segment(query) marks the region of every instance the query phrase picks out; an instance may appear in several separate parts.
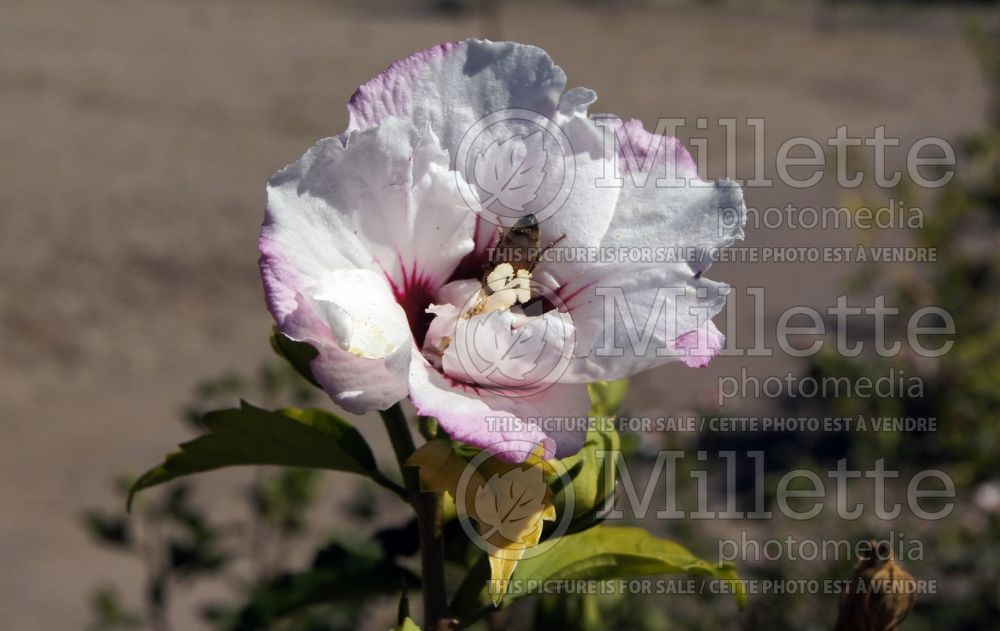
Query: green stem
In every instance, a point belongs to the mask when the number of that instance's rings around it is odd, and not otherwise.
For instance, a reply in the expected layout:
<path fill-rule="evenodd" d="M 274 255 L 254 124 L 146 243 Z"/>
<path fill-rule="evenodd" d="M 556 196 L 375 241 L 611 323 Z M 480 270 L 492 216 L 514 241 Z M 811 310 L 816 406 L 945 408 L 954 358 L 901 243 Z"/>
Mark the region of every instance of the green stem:
<path fill-rule="evenodd" d="M 415 450 L 415 445 L 405 416 L 399 403 L 380 413 L 388 433 L 393 450 L 405 481 L 406 477 L 404 469 L 406 461 Z"/>
<path fill-rule="evenodd" d="M 450 617 L 448 607 L 444 571 L 443 507 L 443 493 L 419 492 L 412 498 L 412 503 L 417 514 L 420 542 L 423 606 L 424 604 L 424 629 L 433 630 L 441 628 L 452 628 L 452 624 L 445 625 L 441 623 Z"/>
<path fill-rule="evenodd" d="M 449 616 L 444 574 L 443 497 L 442 493 L 426 492 L 420 489 L 419 477 L 415 469 L 406 465 L 407 460 L 415 450 L 412 434 L 400 404 L 396 404 L 381 414 L 402 474 L 410 503 L 416 513 L 420 538 L 420 546 L 423 602 L 424 608 L 424 629 L 437 630 Z"/>

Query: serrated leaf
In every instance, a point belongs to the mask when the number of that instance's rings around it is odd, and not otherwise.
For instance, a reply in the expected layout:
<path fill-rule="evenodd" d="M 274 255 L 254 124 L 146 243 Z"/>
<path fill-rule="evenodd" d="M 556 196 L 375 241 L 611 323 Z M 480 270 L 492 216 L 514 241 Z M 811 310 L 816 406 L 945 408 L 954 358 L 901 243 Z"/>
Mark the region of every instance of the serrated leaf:
<path fill-rule="evenodd" d="M 545 175 L 544 169 L 547 158 L 544 148 L 542 131 L 538 130 L 527 136 L 516 134 L 505 140 L 493 140 L 477 158 L 473 170 L 476 183 L 489 197 L 482 204 L 487 208 L 493 201 L 498 200 L 506 207 L 513 210 L 523 211 L 526 205 L 534 200 Z"/>
<path fill-rule="evenodd" d="M 238 465 L 270 465 L 326 469 L 367 475 L 381 484 L 388 483 L 378 471 L 373 454 L 361 434 L 347 422 L 325 410 L 288 408 L 272 412 L 242 402 L 241 408 L 216 411 L 207 414 L 200 420 L 209 433 L 181 445 L 179 451 L 169 455 L 162 464 L 149 470 L 134 482 L 129 491 L 128 506 L 138 491 L 187 475 Z"/>
<path fill-rule="evenodd" d="M 603 579 L 668 574 L 688 574 L 719 579 L 730 583 L 741 609 L 745 604 L 746 594 L 731 564 L 720 566 L 698 558 L 679 544 L 658 538 L 638 527 L 610 527 L 601 525 L 579 533 L 549 540 L 539 545 L 532 557 L 521 561 L 514 573 L 514 578 L 527 586 L 538 586 L 545 580 Z M 519 596 L 532 592 L 525 589 Z"/>

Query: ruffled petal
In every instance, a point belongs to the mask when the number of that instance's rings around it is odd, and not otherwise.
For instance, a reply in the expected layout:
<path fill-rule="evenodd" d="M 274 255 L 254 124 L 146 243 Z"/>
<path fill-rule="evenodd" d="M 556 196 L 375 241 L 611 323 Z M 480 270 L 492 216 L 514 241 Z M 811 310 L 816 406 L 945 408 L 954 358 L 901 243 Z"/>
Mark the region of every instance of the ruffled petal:
<path fill-rule="evenodd" d="M 423 309 L 472 247 L 473 216 L 460 206 L 455 177 L 447 168 L 447 156 L 430 130 L 418 131 L 406 121 L 391 118 L 375 129 L 321 141 L 299 160 L 274 176 L 268 188 L 268 207 L 260 238 L 261 268 L 269 308 L 281 331 L 296 339 L 315 342 L 321 352 L 313 367 L 321 384 L 334 400 L 353 413 L 387 407 L 406 395 L 406 377 L 413 332 L 419 337 L 428 320 Z"/>
<path fill-rule="evenodd" d="M 560 116 L 560 127 L 572 147 L 573 154 L 565 159 L 572 165 L 573 181 L 563 204 L 557 209 L 546 209 L 540 222 L 540 248 L 556 244 L 544 252 L 536 269 L 536 277 L 553 286 L 558 286 L 577 276 L 596 262 L 599 247 L 606 234 L 616 228 L 614 221 L 622 193 L 622 187 L 602 185 L 603 180 L 616 176 L 613 167 L 605 159 L 602 132 L 586 115 L 585 111 L 574 110 L 573 114 Z M 557 195 L 552 189 L 564 185 L 559 181 L 546 179 L 538 193 L 542 199 L 554 199 Z"/>
<path fill-rule="evenodd" d="M 645 130 L 638 120 L 615 127 L 620 138 L 628 137 L 618 144 L 620 152 L 627 142 L 635 161 L 628 167 L 631 172 L 622 174 L 623 185 L 614 216 L 613 224 L 599 244 L 603 248 L 639 249 L 654 254 L 671 252 L 687 262 L 695 273 L 705 272 L 722 250 L 745 236 L 746 209 L 741 188 L 731 180 L 706 181 L 699 179 L 694 162 L 682 144 L 675 138 L 653 134 Z M 617 164 L 623 165 L 632 160 L 627 155 L 621 155 Z"/>
<path fill-rule="evenodd" d="M 429 124 L 453 156 L 463 136 L 480 118 L 498 110 L 516 108 L 529 110 L 550 118 L 555 117 L 566 80 L 565 74 L 541 48 L 517 43 L 470 39 L 460 42 L 442 44 L 395 62 L 385 71 L 358 88 L 349 104 L 349 131 L 376 126 L 389 116 L 407 117 L 419 128 Z"/>
<path fill-rule="evenodd" d="M 453 439 L 496 453 L 499 457 L 512 462 L 521 462 L 541 445 L 546 458 L 567 456 L 579 451 L 585 440 L 590 402 L 586 386 L 582 384 L 561 384 L 518 390 L 493 389 L 461 383 L 443 375 L 430 366 L 422 356 L 415 354 L 410 365 L 410 396 L 419 414 L 436 417 L 442 427 Z"/>
<path fill-rule="evenodd" d="M 462 206 L 454 174 L 448 170 L 447 155 L 430 129 L 420 131 L 402 119 L 387 119 L 379 127 L 350 135 L 345 141 L 334 137 L 319 142 L 298 161 L 275 175 L 269 184 L 267 213 L 260 240 L 261 266 L 269 306 L 277 321 L 294 308 L 297 293 L 331 271 L 342 269 L 368 269 L 385 277 L 407 316 L 418 340 L 426 326 L 425 307 L 472 247 L 473 215 Z"/>
<path fill-rule="evenodd" d="M 699 179 L 693 160 L 678 139 L 649 133 L 635 120 L 626 123 L 602 114 L 600 124 L 577 115 L 563 120 L 562 126 L 575 150 L 576 177 L 568 201 L 540 225 L 542 246 L 560 239 L 557 249 L 546 254 L 538 270 L 548 274 L 559 284 L 566 284 L 590 266 L 613 263 L 644 263 L 684 261 L 697 273 L 706 271 L 722 250 L 745 236 L 746 208 L 741 188 L 729 179 L 709 182 Z M 616 156 L 613 161 L 606 160 L 605 133 L 615 133 Z M 621 185 L 611 186 L 611 180 L 617 177 Z"/>
<path fill-rule="evenodd" d="M 363 268 L 382 272 L 397 289 L 409 284 L 426 283 L 435 291 L 446 281 L 461 258 L 471 250 L 474 217 L 462 206 L 454 174 L 447 169 L 447 157 L 431 130 L 419 131 L 406 121 L 392 118 L 377 128 L 352 134 L 344 142 L 334 137 L 319 142 L 298 161 L 273 176 L 268 188 L 268 207 L 260 245 L 265 256 L 275 252 L 292 270 L 274 270 L 287 278 L 285 285 L 299 284 L 330 270 L 345 268 Z"/>
<path fill-rule="evenodd" d="M 560 240 L 536 268 L 535 278 L 546 285 L 557 287 L 575 326 L 577 358 L 563 379 L 575 381 L 624 378 L 670 361 L 682 360 L 690 366 L 703 366 L 721 350 L 725 338 L 709 320 L 721 311 L 729 287 L 701 277 L 722 249 L 743 238 L 746 211 L 741 188 L 731 181 L 706 182 L 699 179 L 693 161 L 678 140 L 650 134 L 636 120 L 627 123 L 603 117 L 602 124 L 610 125 L 618 136 L 616 162 L 642 172 L 621 172 L 621 186 L 597 185 L 608 180 L 610 161 L 594 158 L 604 147 L 603 129 L 579 113 L 563 120 L 563 128 L 574 142 L 578 178 L 565 206 L 541 224 L 541 245 Z M 675 182 L 657 182 L 675 176 Z M 651 312 L 657 315 L 646 325 Z"/>
<path fill-rule="evenodd" d="M 672 345 L 675 350 L 684 350 L 682 360 L 688 367 L 699 368 L 708 366 L 710 359 L 720 353 L 725 344 L 725 336 L 711 320 L 703 324 L 699 329 L 684 334 L 675 339 Z"/>
<path fill-rule="evenodd" d="M 724 306 L 729 287 L 695 275 L 685 263 L 657 265 L 611 265 L 595 266 L 560 289 L 560 293 L 576 330 L 577 356 L 562 377 L 564 381 L 583 382 L 620 379 L 674 361 L 684 361 L 690 365 L 703 365 L 721 346 L 713 324 L 708 328 L 711 318 L 718 314 Z"/>
<path fill-rule="evenodd" d="M 535 193 L 536 201 L 526 207 L 525 211 L 534 213 L 540 220 L 541 236 L 539 245 L 543 248 L 558 241 L 558 247 L 547 251 L 541 269 L 556 278 L 572 278 L 580 260 L 571 253 L 596 247 L 609 228 L 621 193 L 620 187 L 603 186 L 600 182 L 614 175 L 613 167 L 606 163 L 602 130 L 587 116 L 586 107 L 596 99 L 596 93 L 586 88 L 573 88 L 562 95 L 547 131 L 564 139 L 559 151 L 546 149 L 545 169 L 549 171 Z M 509 228 L 521 217 L 507 213 L 499 215 L 476 208 L 477 216 L 476 247 L 459 269 L 472 270 L 480 269 L 489 261 L 489 251 L 498 241 L 497 224 Z M 494 125 L 489 129 L 502 140 L 510 134 L 529 132 L 538 127 L 530 126 L 525 129 L 508 129 L 501 125 Z M 546 123 L 540 118 L 534 118 L 536 124 Z"/>

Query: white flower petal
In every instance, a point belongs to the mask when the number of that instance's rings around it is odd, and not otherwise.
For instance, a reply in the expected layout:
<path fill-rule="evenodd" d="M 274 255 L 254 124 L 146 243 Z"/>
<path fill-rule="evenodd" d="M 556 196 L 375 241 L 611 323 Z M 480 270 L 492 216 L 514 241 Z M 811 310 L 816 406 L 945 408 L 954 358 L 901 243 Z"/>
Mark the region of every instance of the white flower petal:
<path fill-rule="evenodd" d="M 319 352 L 310 365 L 314 377 L 335 402 L 350 412 L 361 413 L 374 409 L 386 409 L 407 395 L 407 378 L 412 344 L 403 310 L 395 303 L 385 280 L 372 272 L 364 270 L 332 272 L 325 283 L 310 288 L 309 295 L 298 293 L 295 300 L 296 308 L 285 315 L 279 326 L 282 332 L 293 340 L 307 342 Z"/>
<path fill-rule="evenodd" d="M 411 339 L 406 314 L 395 300 L 384 278 L 368 270 L 338 270 L 327 274 L 318 284 L 306 289 L 303 293 L 316 313 L 325 321 L 342 349 L 362 358 L 377 359 L 387 357 L 403 346 L 409 346 Z"/>
<path fill-rule="evenodd" d="M 268 305 L 281 331 L 293 337 L 289 316 L 303 308 L 302 301 L 305 296 L 310 317 L 300 314 L 297 339 L 314 339 L 327 344 L 326 336 L 333 336 L 340 351 L 359 358 L 393 362 L 404 375 L 407 361 L 410 331 L 426 327 L 424 308 L 472 247 L 473 217 L 461 206 L 454 175 L 447 169 L 447 156 L 430 130 L 420 132 L 403 120 L 387 120 L 381 127 L 349 136 L 346 143 L 335 137 L 317 143 L 302 159 L 275 175 L 269 184 L 267 213 L 260 240 L 261 268 Z M 398 373 L 385 384 L 360 382 L 345 375 L 326 377 L 325 390 L 338 402 L 350 391 L 352 412 L 386 406 L 384 401 L 395 395 L 393 403 L 406 395 Z M 378 292 L 381 308 L 374 309 L 366 302 L 370 297 L 361 285 L 342 296 L 338 286 L 329 286 L 331 275 L 350 270 L 365 270 L 367 289 Z M 396 319 L 399 311 L 405 313 L 402 329 Z M 323 364 L 330 369 L 335 366 L 324 355 Z M 301 323 L 308 322 L 315 331 L 304 330 Z M 331 301 L 329 290 L 340 298 Z"/>
<path fill-rule="evenodd" d="M 261 253 L 266 257 L 274 252 L 282 263 L 269 269 L 288 286 L 307 284 L 327 271 L 345 268 L 363 268 L 384 273 L 398 294 L 415 285 L 426 285 L 431 294 L 446 282 L 461 258 L 471 250 L 474 219 L 462 203 L 453 174 L 447 169 L 447 158 L 430 130 L 419 131 L 404 120 L 392 119 L 377 128 L 350 135 L 344 144 L 337 137 L 320 141 L 297 162 L 274 175 L 268 188 L 268 211 L 261 237 Z"/>
<path fill-rule="evenodd" d="M 657 265 L 612 265 L 596 266 L 560 289 L 560 296 L 565 302 L 576 331 L 577 357 L 563 376 L 563 380 L 583 382 L 620 379 L 674 361 L 693 362 L 688 357 L 698 356 L 697 365 L 704 365 L 707 356 L 717 353 L 722 344 L 709 343 L 693 345 L 688 334 L 704 327 L 724 306 L 729 285 L 695 277 L 685 263 Z"/>
<path fill-rule="evenodd" d="M 687 261 L 694 272 L 704 272 L 721 250 L 742 238 L 746 217 L 746 208 L 740 186 L 729 180 L 708 182 L 698 179 L 693 160 L 677 139 L 651 134 L 637 121 L 625 122 L 601 115 L 602 123 L 616 134 L 618 155 L 612 163 L 605 160 L 606 129 L 591 120 L 579 115 L 563 119 L 562 126 L 574 147 L 576 179 L 566 204 L 540 224 L 542 246 L 560 239 L 557 251 L 549 252 L 538 269 L 564 285 L 589 266 L 606 263 Z M 613 178 L 621 179 L 620 187 L 609 185 Z M 676 174 L 678 181 L 657 181 L 671 178 Z M 624 143 L 629 143 L 629 152 L 622 148 Z"/>
<path fill-rule="evenodd" d="M 460 318 L 456 321 L 452 340 L 443 358 L 443 369 L 445 374 L 456 380 L 492 387 L 531 388 L 559 381 L 573 356 L 575 331 L 569 315 L 553 310 L 536 317 L 530 317 L 507 309 L 491 310 L 488 304 L 484 313 L 468 318 Z"/>
<path fill-rule="evenodd" d="M 443 429 L 454 439 L 484 449 L 489 449 L 505 460 L 520 462 L 542 445 L 546 458 L 567 456 L 577 452 L 584 443 L 590 402 L 586 386 L 579 384 L 555 384 L 545 387 L 520 390 L 492 389 L 458 382 L 442 375 L 419 356 L 414 356 L 410 366 L 410 396 L 419 414 L 436 417 Z"/>
<path fill-rule="evenodd" d="M 380 125 L 388 116 L 407 117 L 419 128 L 429 124 L 452 155 L 466 132 L 481 118 L 494 111 L 520 107 L 554 119 L 566 80 L 565 74 L 541 48 L 517 43 L 470 39 L 461 42 L 443 44 L 395 62 L 385 71 L 361 86 L 353 96 L 348 107 L 350 116 L 349 131 Z"/>

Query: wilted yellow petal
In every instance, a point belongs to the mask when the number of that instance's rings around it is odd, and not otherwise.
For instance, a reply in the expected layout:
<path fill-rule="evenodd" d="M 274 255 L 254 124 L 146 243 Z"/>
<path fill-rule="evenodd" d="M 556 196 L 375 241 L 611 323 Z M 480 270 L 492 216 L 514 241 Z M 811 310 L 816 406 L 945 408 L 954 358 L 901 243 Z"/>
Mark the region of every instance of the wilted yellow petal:
<path fill-rule="evenodd" d="M 459 492 L 459 485 L 464 482 L 464 502 L 457 502 L 457 507 L 475 522 L 488 554 L 491 572 L 489 591 L 494 605 L 499 605 L 506 593 L 512 574 L 526 550 L 540 542 L 544 522 L 557 518 L 553 495 L 544 478 L 555 470 L 552 464 L 543 460 L 541 447 L 523 463 L 513 464 L 490 458 L 482 462 L 475 471 L 469 471 L 470 463 L 454 451 L 447 440 L 433 440 L 422 446 L 411 455 L 406 464 L 420 467 L 421 487 L 428 490 L 446 493 L 455 498 Z"/>
<path fill-rule="evenodd" d="M 408 465 L 421 468 L 419 475 L 422 489 L 437 492 L 447 492 L 454 500 L 463 475 L 467 475 L 466 492 L 468 496 L 485 483 L 485 479 L 478 470 L 466 472 L 470 464 L 453 450 L 450 442 L 442 439 L 430 440 L 412 453 L 407 461 Z M 471 506 L 470 497 L 466 497 L 466 504 Z"/>
<path fill-rule="evenodd" d="M 491 571 L 489 590 L 493 604 L 499 605 L 507 591 L 510 579 L 518 563 L 527 549 L 538 544 L 543 530 L 543 521 L 553 521 L 556 517 L 553 494 L 544 481 L 545 470 L 541 462 L 533 464 L 508 465 L 507 473 L 493 475 L 477 493 L 475 499 L 475 516 L 481 532 L 486 542 Z"/>

